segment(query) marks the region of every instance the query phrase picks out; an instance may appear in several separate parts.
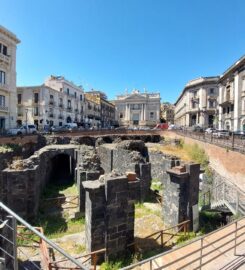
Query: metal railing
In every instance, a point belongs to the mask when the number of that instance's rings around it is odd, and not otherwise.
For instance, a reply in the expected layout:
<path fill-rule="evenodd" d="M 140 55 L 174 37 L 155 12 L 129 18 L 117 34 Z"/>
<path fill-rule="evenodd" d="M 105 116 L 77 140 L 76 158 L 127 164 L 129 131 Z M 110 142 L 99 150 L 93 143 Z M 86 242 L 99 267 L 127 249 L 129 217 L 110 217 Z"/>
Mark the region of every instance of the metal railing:
<path fill-rule="evenodd" d="M 221 206 L 225 206 L 235 215 L 240 215 L 244 216 L 245 214 L 245 192 L 243 191 L 233 184 L 228 182 L 229 181 L 223 181 L 223 182 L 219 184 L 202 195 L 201 202 L 203 208 L 215 208 Z"/>
<path fill-rule="evenodd" d="M 149 270 L 172 269 L 180 270 L 191 266 L 191 269 L 202 269 L 203 266 L 207 265 L 212 262 L 213 262 L 221 256 L 228 253 L 229 251 L 234 250 L 233 255 L 236 256 L 244 256 L 245 254 L 238 254 L 237 247 L 240 247 L 245 241 L 245 219 L 244 217 L 240 219 L 215 231 L 191 241 L 181 246 L 139 262 L 126 267 L 122 268 L 122 270 L 127 270 L 134 269 L 141 270 L 145 269 Z M 244 252 L 244 248 L 241 250 Z"/>
<path fill-rule="evenodd" d="M 46 259 L 44 260 L 49 268 L 44 268 L 41 266 L 30 260 L 30 256 L 27 254 L 23 254 L 28 262 L 36 269 L 49 269 L 47 270 L 54 269 L 60 269 L 58 268 L 51 268 L 49 261 L 49 256 L 45 250 L 47 250 L 46 246 L 52 249 L 57 254 L 62 258 L 70 262 L 73 266 L 69 268 L 75 269 L 88 270 L 89 268 L 85 266 L 80 262 L 68 254 L 62 249 L 57 245 L 50 240 L 39 230 L 33 227 L 5 205 L 0 201 L 0 206 L 1 214 L 8 218 L 4 220 L 0 220 L 0 225 L 2 221 L 3 227 L 6 227 L 12 236 L 7 238 L 0 228 L 0 241 L 4 241 L 5 245 L 0 246 L 0 251 L 11 265 L 13 270 L 18 270 L 18 265 L 17 242 L 17 222 L 18 222 L 32 233 L 38 238 L 40 239 L 40 244 Z M 10 220 L 12 225 L 12 226 L 8 224 Z"/>
<path fill-rule="evenodd" d="M 241 153 L 245 153 L 245 139 L 236 135 L 233 134 L 229 136 L 223 137 L 216 137 L 212 135 L 214 134 L 205 134 L 205 132 L 195 132 L 187 130 L 175 130 L 174 132 L 180 135 L 180 136 L 184 136 L 208 143 L 210 143 L 224 148 L 237 151 Z"/>

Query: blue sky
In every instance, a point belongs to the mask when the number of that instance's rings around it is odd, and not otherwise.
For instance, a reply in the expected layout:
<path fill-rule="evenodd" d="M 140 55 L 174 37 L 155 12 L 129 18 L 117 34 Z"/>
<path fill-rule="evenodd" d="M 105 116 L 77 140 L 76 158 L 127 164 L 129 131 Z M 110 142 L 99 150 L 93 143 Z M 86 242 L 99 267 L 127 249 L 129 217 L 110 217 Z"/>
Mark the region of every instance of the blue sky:
<path fill-rule="evenodd" d="M 0 24 L 12 31 L 21 39 L 17 52 L 17 82 L 19 86 L 41 84 L 50 74 L 63 75 L 68 79 L 79 85 L 83 85 L 86 90 L 93 88 L 105 91 L 111 99 L 128 89 L 136 88 L 141 90 L 145 88 L 149 91 L 159 91 L 163 101 L 175 102 L 187 81 L 197 77 L 219 75 L 245 53 L 245 0 L 115 0 L 0 0 Z"/>

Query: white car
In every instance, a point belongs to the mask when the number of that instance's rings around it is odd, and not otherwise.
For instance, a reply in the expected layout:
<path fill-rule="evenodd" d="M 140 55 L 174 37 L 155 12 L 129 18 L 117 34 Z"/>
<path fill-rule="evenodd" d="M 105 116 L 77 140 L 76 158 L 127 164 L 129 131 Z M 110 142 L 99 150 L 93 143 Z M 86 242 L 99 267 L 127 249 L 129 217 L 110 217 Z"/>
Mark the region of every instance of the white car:
<path fill-rule="evenodd" d="M 210 134 L 215 132 L 217 130 L 213 128 L 207 128 L 205 131 L 206 134 Z"/>
<path fill-rule="evenodd" d="M 26 125 L 15 128 L 9 129 L 7 132 L 8 135 L 18 135 L 31 134 L 35 134 L 37 133 L 37 129 L 36 129 L 35 125 L 28 124 L 26 127 Z"/>

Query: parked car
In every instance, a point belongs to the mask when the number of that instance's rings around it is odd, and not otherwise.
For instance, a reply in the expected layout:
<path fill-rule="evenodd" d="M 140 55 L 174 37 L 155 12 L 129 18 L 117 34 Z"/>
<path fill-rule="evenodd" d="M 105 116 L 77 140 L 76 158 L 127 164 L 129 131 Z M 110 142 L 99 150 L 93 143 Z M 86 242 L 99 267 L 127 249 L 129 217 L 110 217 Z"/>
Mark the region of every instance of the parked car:
<path fill-rule="evenodd" d="M 214 128 L 207 128 L 205 131 L 206 134 L 211 134 L 215 132 L 217 130 Z"/>
<path fill-rule="evenodd" d="M 7 132 L 8 135 L 16 135 L 33 134 L 37 134 L 37 130 L 35 125 L 27 124 L 29 125 L 25 125 L 15 128 L 9 129 Z"/>
<path fill-rule="evenodd" d="M 195 125 L 191 127 L 191 131 L 196 132 L 204 132 L 204 130 L 201 126 L 197 125 Z"/>
<path fill-rule="evenodd" d="M 233 134 L 238 137 L 242 139 L 245 139 L 245 130 L 236 130 L 238 131 L 234 131 Z"/>
<path fill-rule="evenodd" d="M 217 131 L 213 132 L 213 137 L 220 138 L 230 139 L 229 138 L 229 131 L 227 130 L 215 130 Z"/>

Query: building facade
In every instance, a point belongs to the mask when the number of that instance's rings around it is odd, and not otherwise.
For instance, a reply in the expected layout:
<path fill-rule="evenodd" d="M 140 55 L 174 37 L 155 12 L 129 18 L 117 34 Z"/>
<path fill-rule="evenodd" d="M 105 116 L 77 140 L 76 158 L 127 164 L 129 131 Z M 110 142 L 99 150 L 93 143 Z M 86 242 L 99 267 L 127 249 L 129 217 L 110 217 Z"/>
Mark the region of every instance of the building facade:
<path fill-rule="evenodd" d="M 88 128 L 100 128 L 101 126 L 101 109 L 99 100 L 92 95 L 85 93 L 85 116 L 86 114 L 85 123 L 85 127 Z"/>
<path fill-rule="evenodd" d="M 101 128 L 109 128 L 115 125 L 115 105 L 111 102 L 107 100 L 107 96 L 103 92 L 95 90 L 92 89 L 91 91 L 87 92 L 86 93 L 86 98 L 90 100 L 92 100 L 99 105 L 100 109 L 100 118 Z"/>
<path fill-rule="evenodd" d="M 84 113 L 85 109 L 85 98 L 83 89 L 66 80 L 64 77 L 58 76 L 51 76 L 46 80 L 44 84 L 40 86 L 20 87 L 17 88 L 17 113 L 18 115 L 17 120 L 18 124 L 35 124 L 40 131 L 47 126 L 61 126 L 67 123 L 76 123 L 79 125 L 83 125 L 86 117 Z"/>
<path fill-rule="evenodd" d="M 164 121 L 169 124 L 174 124 L 174 117 L 175 107 L 174 105 L 167 102 L 161 104 L 161 120 Z"/>
<path fill-rule="evenodd" d="M 120 126 L 154 126 L 160 122 L 160 93 L 141 93 L 137 90 L 133 90 L 131 94 L 128 94 L 117 96 L 117 98 L 114 102 L 116 107 L 116 119 Z"/>
<path fill-rule="evenodd" d="M 5 28 L 0 25 L 0 132 L 2 132 L 6 129 L 12 128 L 16 126 L 17 111 L 16 108 L 16 49 L 17 45 L 20 41 L 16 36 Z"/>
<path fill-rule="evenodd" d="M 189 81 L 186 85 L 180 96 L 175 104 L 175 112 L 174 123 L 178 126 L 188 127 L 198 125 L 204 128 L 209 127 L 218 127 L 218 96 L 219 92 L 218 87 L 218 83 L 219 77 L 203 77 Z"/>
<path fill-rule="evenodd" d="M 245 130 L 245 56 L 244 56 L 234 64 L 220 76 L 219 85 L 219 129 L 225 129 L 233 131 L 241 130 Z"/>

